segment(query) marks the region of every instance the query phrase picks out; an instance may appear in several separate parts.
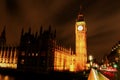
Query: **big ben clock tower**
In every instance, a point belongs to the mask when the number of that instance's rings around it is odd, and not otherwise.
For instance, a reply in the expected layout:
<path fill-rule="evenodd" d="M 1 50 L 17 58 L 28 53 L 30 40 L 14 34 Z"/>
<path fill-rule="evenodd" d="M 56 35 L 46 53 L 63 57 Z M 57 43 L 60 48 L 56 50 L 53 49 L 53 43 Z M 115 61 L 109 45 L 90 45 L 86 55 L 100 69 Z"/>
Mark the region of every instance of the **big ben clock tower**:
<path fill-rule="evenodd" d="M 84 17 L 82 13 L 79 13 L 79 14 L 76 21 L 75 28 L 75 46 L 76 60 L 76 71 L 81 71 L 85 69 L 87 60 L 87 51 L 86 36 L 86 30 L 87 32 L 86 24 L 84 20 Z"/>

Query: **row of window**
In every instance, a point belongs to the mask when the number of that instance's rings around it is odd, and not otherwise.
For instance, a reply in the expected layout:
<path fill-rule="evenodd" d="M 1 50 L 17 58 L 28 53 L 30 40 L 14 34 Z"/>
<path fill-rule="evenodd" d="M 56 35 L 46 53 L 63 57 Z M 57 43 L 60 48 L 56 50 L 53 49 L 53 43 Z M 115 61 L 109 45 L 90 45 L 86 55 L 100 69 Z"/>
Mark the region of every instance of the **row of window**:
<path fill-rule="evenodd" d="M 38 56 L 38 53 L 28 53 L 28 56 Z M 23 53 L 20 55 L 25 56 L 25 52 L 21 52 Z"/>

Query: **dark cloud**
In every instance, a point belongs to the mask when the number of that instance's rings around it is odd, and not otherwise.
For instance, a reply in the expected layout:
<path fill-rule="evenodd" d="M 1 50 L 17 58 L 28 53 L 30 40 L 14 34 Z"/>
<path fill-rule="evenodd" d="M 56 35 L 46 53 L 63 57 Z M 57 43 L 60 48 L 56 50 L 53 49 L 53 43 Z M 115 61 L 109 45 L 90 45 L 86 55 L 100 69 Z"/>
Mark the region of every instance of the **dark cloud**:
<path fill-rule="evenodd" d="M 5 0 L 6 4 L 6 6 L 8 14 L 16 16 L 14 15 L 16 15 L 20 12 L 17 11 L 19 11 L 19 7 L 17 1 L 15 0 Z"/>
<path fill-rule="evenodd" d="M 119 25 L 120 17 L 120 4 L 119 6 L 120 1 L 118 0 L 113 1 L 111 0 L 104 0 L 106 1 L 97 0 L 93 5 L 89 6 L 88 10 L 87 8 L 85 15 L 86 13 L 86 19 L 88 30 L 87 35 L 88 33 L 88 52 L 89 54 L 93 54 L 95 58 L 99 59 L 106 54 L 109 54 L 113 45 L 116 44 L 117 41 L 120 40 L 119 36 L 120 32 L 119 34 L 120 24 Z"/>
<path fill-rule="evenodd" d="M 1 27 L 0 32 L 1 32 L 4 26 L 5 25 L 6 25 L 7 43 L 10 44 L 18 44 L 22 27 L 27 31 L 30 26 L 31 26 L 33 34 L 35 31 L 39 31 L 40 26 L 43 25 L 44 29 L 48 28 L 49 24 L 51 24 L 53 29 L 56 29 L 57 31 L 57 39 L 62 40 L 65 45 L 74 45 L 74 27 L 76 18 L 78 13 L 79 13 L 80 6 L 82 3 L 83 7 L 83 13 L 84 13 L 87 26 L 87 39 L 88 53 L 92 54 L 97 58 L 99 58 L 97 55 L 102 57 L 104 54 L 108 54 L 115 42 L 118 42 L 116 41 L 120 40 L 119 35 L 120 23 L 119 25 L 120 17 L 120 4 L 119 6 L 120 1 L 118 0 L 112 1 L 114 0 L 103 0 L 105 1 L 97 0 L 0 0 L 0 29 Z"/>
<path fill-rule="evenodd" d="M 63 25 L 67 23 L 65 22 L 69 22 L 76 19 L 77 16 L 80 8 L 80 1 L 76 1 L 75 3 L 75 1 L 71 1 L 71 2 L 68 3 L 70 4 L 65 5 L 64 8 L 63 8 L 60 10 L 58 10 L 57 14 L 54 15 L 53 20 L 56 24 Z"/>

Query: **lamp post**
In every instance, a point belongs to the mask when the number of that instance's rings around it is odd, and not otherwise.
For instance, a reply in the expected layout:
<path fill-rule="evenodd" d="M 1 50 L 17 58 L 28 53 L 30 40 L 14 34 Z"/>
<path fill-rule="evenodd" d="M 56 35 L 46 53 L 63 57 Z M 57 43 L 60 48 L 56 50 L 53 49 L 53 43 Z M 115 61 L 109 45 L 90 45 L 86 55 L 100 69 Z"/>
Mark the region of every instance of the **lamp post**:
<path fill-rule="evenodd" d="M 90 67 L 91 68 L 93 64 L 93 56 L 91 55 L 89 55 Z"/>

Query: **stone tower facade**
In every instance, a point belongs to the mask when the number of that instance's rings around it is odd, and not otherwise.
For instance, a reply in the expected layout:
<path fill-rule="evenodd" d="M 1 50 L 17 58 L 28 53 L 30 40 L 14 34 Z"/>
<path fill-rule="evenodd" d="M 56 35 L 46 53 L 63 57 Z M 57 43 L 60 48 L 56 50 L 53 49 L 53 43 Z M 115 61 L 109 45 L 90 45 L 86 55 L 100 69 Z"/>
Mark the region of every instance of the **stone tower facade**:
<path fill-rule="evenodd" d="M 86 39 L 86 35 L 87 29 L 86 24 L 84 20 L 84 17 L 82 13 L 79 13 L 79 14 L 76 21 L 75 28 L 75 46 L 76 60 L 76 69 L 77 71 L 84 70 L 86 65 L 87 59 L 87 48 Z"/>

